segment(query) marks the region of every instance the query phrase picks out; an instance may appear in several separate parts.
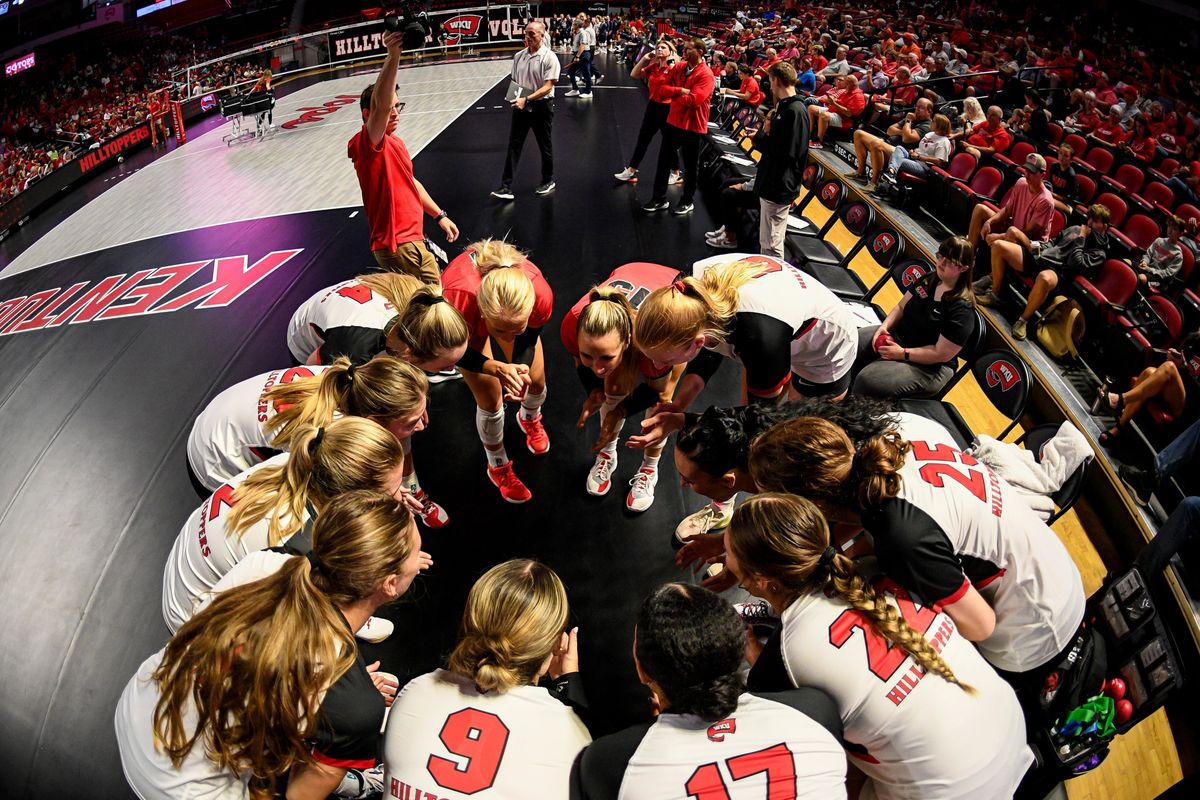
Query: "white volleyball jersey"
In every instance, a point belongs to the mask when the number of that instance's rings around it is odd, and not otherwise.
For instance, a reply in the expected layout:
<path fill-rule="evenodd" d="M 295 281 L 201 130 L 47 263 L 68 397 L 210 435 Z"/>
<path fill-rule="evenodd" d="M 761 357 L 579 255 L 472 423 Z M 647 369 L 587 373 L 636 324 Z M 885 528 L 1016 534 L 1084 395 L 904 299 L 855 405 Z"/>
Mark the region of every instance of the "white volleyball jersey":
<path fill-rule="evenodd" d="M 197 743 L 178 768 L 172 765 L 170 758 L 156 745 L 153 720 L 156 705 L 160 696 L 157 685 L 151 678 L 161 662 L 164 652 L 160 650 L 142 663 L 121 694 L 114 715 L 115 732 L 124 774 L 128 783 L 141 800 L 244 800 L 249 797 L 247 785 L 250 776 L 247 772 L 240 780 L 227 770 L 220 769 L 205 756 L 203 741 Z M 185 730 L 192 731 L 199 722 L 190 696 L 185 703 L 182 722 Z"/>
<path fill-rule="evenodd" d="M 470 679 L 441 669 L 411 680 L 400 692 L 389 713 L 385 736 L 385 797 L 412 800 L 419 797 L 456 798 L 472 797 L 481 800 L 523 800 L 533 794 L 547 800 L 567 797 L 571 767 L 577 755 L 592 739 L 574 711 L 537 685 L 518 687 L 504 693 L 481 694 Z"/>
<path fill-rule="evenodd" d="M 239 537 L 229 534 L 226 527 L 235 491 L 249 476 L 262 469 L 286 464 L 288 454 L 284 453 L 271 458 L 239 474 L 221 487 L 188 517 L 173 546 L 165 567 L 163 582 L 163 616 L 172 633 L 193 614 L 197 598 L 208 591 L 246 555 L 282 543 L 269 541 L 269 514 L 244 530 Z"/>
<path fill-rule="evenodd" d="M 708 267 L 718 267 L 738 261 L 749 261 L 763 264 L 763 272 L 739 288 L 738 315 L 754 315 L 781 320 L 791 328 L 790 355 L 791 371 L 805 381 L 818 384 L 832 383 L 850 371 L 857 353 L 857 322 L 846 304 L 815 278 L 780 259 L 765 255 L 733 253 L 706 258 L 693 264 L 693 274 L 699 278 Z M 740 360 L 736 332 L 729 340 L 712 348 L 726 357 Z"/>
<path fill-rule="evenodd" d="M 351 279 L 321 290 L 302 304 L 292 316 L 288 330 L 288 346 L 294 358 L 301 363 L 307 362 L 312 353 L 323 343 L 326 331 L 336 328 L 364 328 L 382 331 L 386 324 L 397 312 L 394 306 L 379 294 Z"/>
<path fill-rule="evenodd" d="M 692 715 L 663 713 L 655 720 L 597 740 L 583 755 L 576 777 L 577 796 L 585 800 L 677 800 L 683 798 L 734 800 L 761 800 L 765 798 L 788 798 L 792 800 L 834 800 L 846 797 L 846 755 L 841 745 L 828 730 L 797 707 L 803 707 L 803 698 L 794 704 L 789 698 L 802 698 L 808 689 L 760 696 L 743 693 L 733 714 L 713 724 Z M 822 698 L 822 705 L 833 713 L 829 698 L 814 692 Z"/>
<path fill-rule="evenodd" d="M 323 373 L 329 366 L 300 366 L 287 369 L 276 370 L 247 379 L 228 388 L 216 396 L 196 419 L 187 443 L 188 459 L 194 473 L 207 490 L 214 491 L 237 474 L 270 457 L 270 442 L 262 427 L 280 410 L 266 398 L 272 387 Z"/>
<path fill-rule="evenodd" d="M 991 470 L 930 428 L 933 423 L 906 415 L 899 420 L 899 434 L 913 445 L 900 471 L 900 494 L 877 513 L 864 514 L 864 526 L 873 535 L 880 568 L 898 583 L 942 606 L 957 601 L 972 584 L 995 610 L 996 622 L 993 634 L 976 645 L 992 664 L 1007 671 L 1022 672 L 1044 664 L 1069 644 L 1084 616 L 1085 596 L 1079 571 L 1058 537 L 1032 510 L 1016 490 Z"/>
<path fill-rule="evenodd" d="M 959 680 L 976 688 L 974 696 L 936 674 L 926 674 L 906 652 L 876 633 L 865 615 L 819 592 L 800 598 L 784 611 L 781 645 L 785 668 L 793 685 L 821 688 L 833 698 L 842 716 L 845 741 L 855 763 L 872 781 L 874 794 L 882 800 L 947 800 L 954 798 L 1009 800 L 1033 759 L 1027 745 L 1022 712 L 1014 692 L 957 630 L 949 617 L 914 599 L 908 592 L 893 585 L 885 594 L 907 622 L 940 652 Z"/>

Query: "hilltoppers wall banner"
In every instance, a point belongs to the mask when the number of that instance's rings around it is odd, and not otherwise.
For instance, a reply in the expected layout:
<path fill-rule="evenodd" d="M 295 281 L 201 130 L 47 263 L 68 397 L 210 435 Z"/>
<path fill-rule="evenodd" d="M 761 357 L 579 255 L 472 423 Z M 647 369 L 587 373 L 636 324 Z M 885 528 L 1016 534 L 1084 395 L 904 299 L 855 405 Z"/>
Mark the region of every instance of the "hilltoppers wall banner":
<path fill-rule="evenodd" d="M 431 12 L 427 15 L 433 31 L 426 41 L 426 50 L 444 47 L 462 47 L 495 43 L 514 43 L 522 41 L 526 23 L 539 18 L 535 15 L 525 18 L 523 4 Z M 383 37 L 386 31 L 382 19 L 375 23 L 359 26 L 349 30 L 329 34 L 329 60 L 335 62 L 382 55 L 387 51 L 383 44 Z"/>

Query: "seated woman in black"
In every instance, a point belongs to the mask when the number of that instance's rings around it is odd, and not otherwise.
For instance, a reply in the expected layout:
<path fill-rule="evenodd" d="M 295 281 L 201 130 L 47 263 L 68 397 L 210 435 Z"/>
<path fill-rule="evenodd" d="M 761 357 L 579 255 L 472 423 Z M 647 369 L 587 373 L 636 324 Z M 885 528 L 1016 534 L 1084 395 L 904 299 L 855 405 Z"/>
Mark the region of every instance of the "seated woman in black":
<path fill-rule="evenodd" d="M 976 320 L 970 276 L 974 258 L 973 248 L 965 238 L 956 236 L 942 242 L 938 251 L 936 269 L 909 289 L 880 325 L 860 329 L 858 354 L 855 363 L 851 393 L 883 398 L 935 396 L 953 376 L 955 359 L 974 331 Z"/>

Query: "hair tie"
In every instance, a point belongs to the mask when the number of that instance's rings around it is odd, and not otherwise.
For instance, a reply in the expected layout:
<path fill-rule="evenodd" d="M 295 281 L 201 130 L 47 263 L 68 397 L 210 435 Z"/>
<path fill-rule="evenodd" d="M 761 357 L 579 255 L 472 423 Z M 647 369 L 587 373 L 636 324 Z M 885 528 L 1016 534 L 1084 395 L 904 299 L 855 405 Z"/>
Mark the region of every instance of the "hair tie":
<path fill-rule="evenodd" d="M 310 565 L 311 569 L 316 570 L 324 570 L 324 564 L 314 552 L 311 550 L 304 554 Z"/>
<path fill-rule="evenodd" d="M 818 564 L 818 569 L 827 569 L 831 564 L 833 560 L 838 554 L 838 550 L 832 546 L 827 546 L 820 557 Z"/>
<path fill-rule="evenodd" d="M 323 440 L 325 435 L 325 427 L 320 427 L 308 447 L 309 454 L 313 455 L 319 447 Z"/>
<path fill-rule="evenodd" d="M 672 284 L 673 289 L 681 294 L 686 294 L 687 285 L 682 279 L 676 279 Z"/>
<path fill-rule="evenodd" d="M 345 372 L 346 379 L 352 382 L 357 368 L 356 364 L 350 364 Z"/>

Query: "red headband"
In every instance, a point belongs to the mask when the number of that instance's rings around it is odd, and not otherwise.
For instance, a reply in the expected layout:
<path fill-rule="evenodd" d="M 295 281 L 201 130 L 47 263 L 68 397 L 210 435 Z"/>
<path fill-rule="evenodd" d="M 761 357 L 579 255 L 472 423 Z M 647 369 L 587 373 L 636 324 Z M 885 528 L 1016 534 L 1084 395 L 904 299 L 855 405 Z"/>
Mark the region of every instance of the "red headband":
<path fill-rule="evenodd" d="M 675 280 L 672 284 L 672 288 L 677 291 L 681 294 L 686 294 L 687 285 L 685 284 L 683 280 Z"/>

